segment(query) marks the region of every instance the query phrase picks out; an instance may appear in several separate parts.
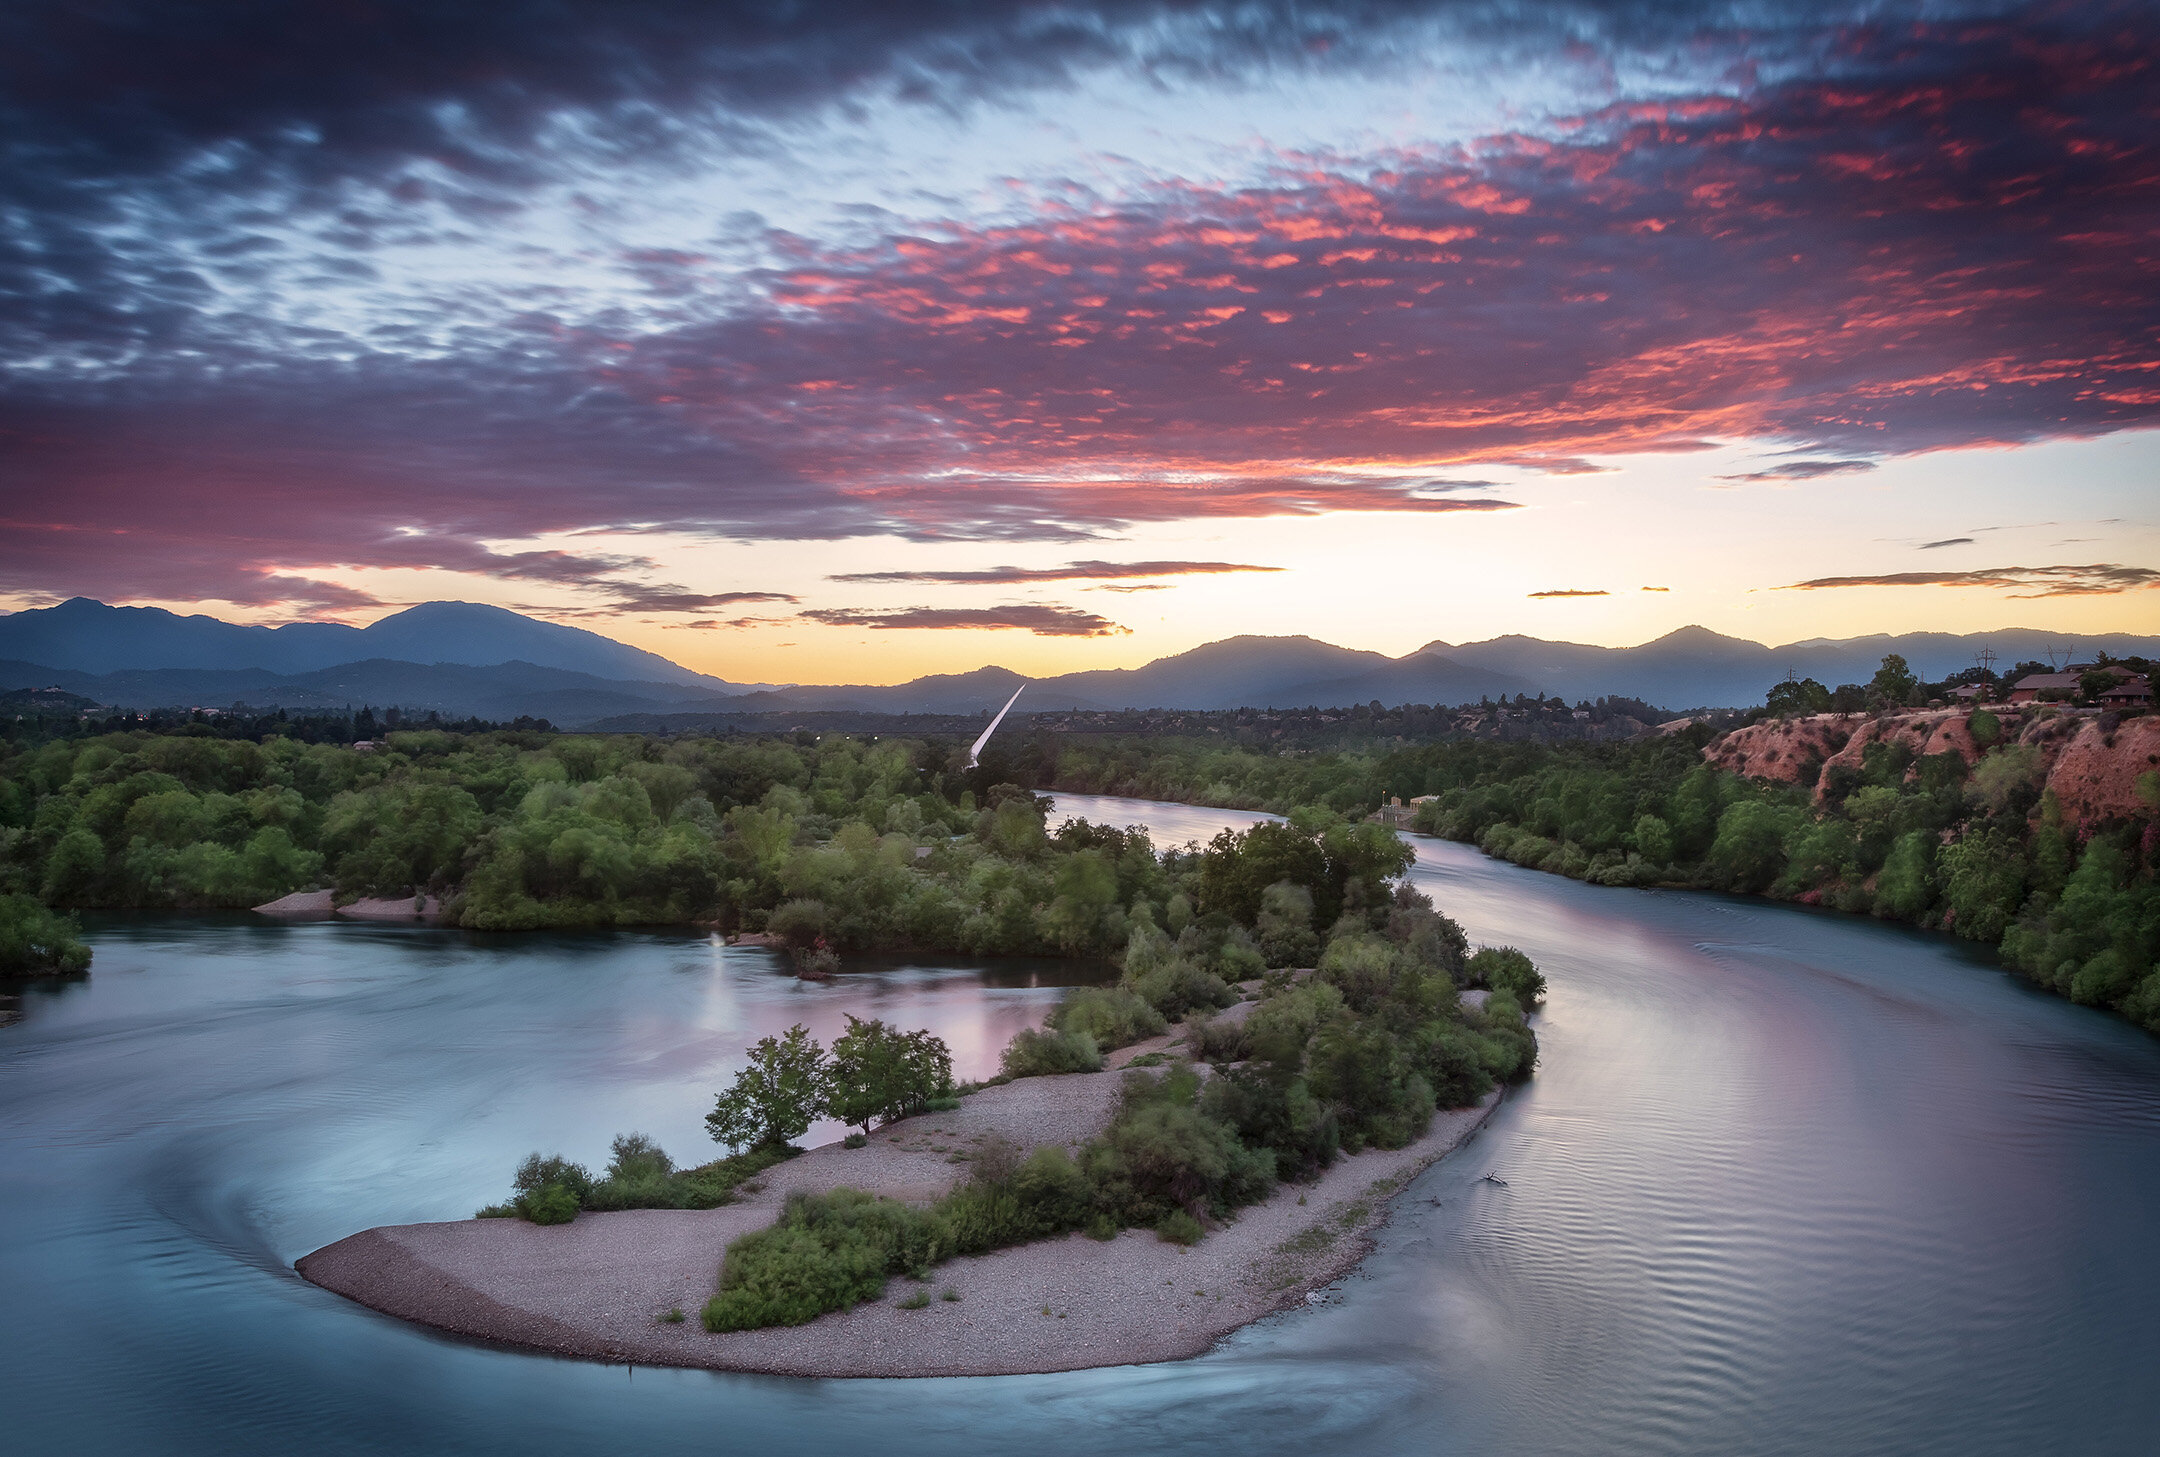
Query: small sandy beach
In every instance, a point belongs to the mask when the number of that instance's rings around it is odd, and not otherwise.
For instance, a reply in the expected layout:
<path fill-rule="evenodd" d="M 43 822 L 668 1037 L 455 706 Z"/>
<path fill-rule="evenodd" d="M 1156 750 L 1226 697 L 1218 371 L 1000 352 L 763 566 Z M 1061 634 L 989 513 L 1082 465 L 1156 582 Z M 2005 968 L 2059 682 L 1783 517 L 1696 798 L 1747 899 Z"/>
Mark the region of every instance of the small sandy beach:
<path fill-rule="evenodd" d="M 1044 1372 L 1192 1357 L 1240 1326 L 1303 1300 L 1363 1258 L 1393 1196 L 1417 1173 L 1470 1138 L 1500 1100 L 1437 1115 L 1425 1136 L 1405 1148 L 1342 1158 L 1313 1185 L 1286 1185 L 1189 1249 L 1134 1229 L 1102 1242 L 1077 1234 L 942 1264 L 923 1287 L 901 1277 L 889 1282 L 883 1298 L 802 1326 L 713 1335 L 698 1322 L 729 1241 L 772 1222 L 789 1192 L 853 1186 L 912 1201 L 933 1200 L 967 1175 L 969 1151 L 992 1136 L 1022 1147 L 1083 1143 L 1109 1124 L 1122 1076 L 1115 1067 L 1100 1073 L 1024 1079 L 971 1094 L 957 1111 L 921 1115 L 878 1130 L 863 1149 L 819 1146 L 747 1185 L 739 1202 L 713 1210 L 586 1213 L 567 1226 L 541 1227 L 510 1218 L 380 1227 L 337 1242 L 297 1262 L 304 1278 L 382 1312 L 469 1336 L 601 1360 L 809 1376 L 948 1376 Z M 1117 1064 L 1171 1044 L 1175 1034 L 1120 1052 Z M 904 1311 L 897 1303 L 920 1288 L 933 1295 L 928 1307 Z M 660 1319 L 673 1308 L 686 1316 L 679 1325 Z"/>

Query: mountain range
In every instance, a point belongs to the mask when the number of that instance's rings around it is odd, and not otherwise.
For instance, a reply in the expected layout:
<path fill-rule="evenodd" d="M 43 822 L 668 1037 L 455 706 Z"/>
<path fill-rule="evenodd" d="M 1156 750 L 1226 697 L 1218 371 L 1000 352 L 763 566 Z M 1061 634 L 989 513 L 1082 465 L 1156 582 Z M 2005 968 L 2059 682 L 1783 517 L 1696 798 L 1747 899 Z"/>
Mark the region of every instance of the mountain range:
<path fill-rule="evenodd" d="M 996 707 L 1023 679 L 1000 666 L 886 686 L 744 685 L 702 674 L 596 633 L 474 603 L 424 603 L 363 628 L 305 623 L 265 628 L 80 599 L 0 616 L 0 690 L 54 687 L 126 708 L 248 705 L 302 710 L 367 705 L 485 718 L 544 717 L 561 726 L 694 726 L 738 715 L 827 711 L 970 714 Z M 1361 702 L 1451 704 L 1525 693 L 1583 699 L 1622 695 L 1675 709 L 1750 706 L 1788 672 L 1825 683 L 1866 682 L 1886 654 L 1902 654 L 1923 678 L 1939 678 L 1972 664 L 1981 648 L 1992 648 L 2001 666 L 2063 653 L 2160 656 L 2160 637 L 2084 636 L 2020 629 L 1968 635 L 1925 633 L 1805 641 L 1772 647 L 1688 626 L 1636 647 L 1612 648 L 1510 636 L 1463 644 L 1435 641 L 1400 657 L 1336 646 L 1308 637 L 1236 636 L 1129 669 L 1090 670 L 1032 681 L 1018 711 L 1338 706 Z"/>

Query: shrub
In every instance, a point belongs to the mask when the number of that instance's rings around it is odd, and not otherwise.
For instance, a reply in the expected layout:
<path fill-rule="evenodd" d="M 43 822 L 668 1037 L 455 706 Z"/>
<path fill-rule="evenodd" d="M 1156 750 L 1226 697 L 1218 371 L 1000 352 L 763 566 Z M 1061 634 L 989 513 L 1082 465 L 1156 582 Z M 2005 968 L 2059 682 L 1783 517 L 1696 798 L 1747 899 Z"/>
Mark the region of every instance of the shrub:
<path fill-rule="evenodd" d="M 1472 986 L 1484 986 L 1509 993 L 1522 1005 L 1534 1005 L 1543 999 L 1547 983 L 1527 955 L 1514 947 L 1483 947 L 1469 959 L 1467 966 Z"/>
<path fill-rule="evenodd" d="M 1311 1179 L 1332 1161 L 1340 1145 L 1339 1123 L 1334 1112 L 1314 1097 L 1304 1078 L 1275 1066 L 1247 1066 L 1211 1078 L 1200 1095 L 1199 1108 L 1204 1116 L 1230 1127 L 1246 1145 L 1272 1150 L 1280 1177 L 1295 1180 Z"/>
<path fill-rule="evenodd" d="M 1003 1076 L 1013 1078 L 1100 1071 L 1104 1058 L 1089 1034 L 1028 1028 L 1018 1033 L 1001 1054 L 1000 1069 Z"/>
<path fill-rule="evenodd" d="M 1312 927 L 1314 900 L 1309 887 L 1289 881 L 1281 881 L 1267 887 L 1262 893 L 1255 923 L 1256 937 L 1261 953 L 1268 967 L 1300 967 L 1312 965 L 1320 950 L 1319 938 Z"/>
<path fill-rule="evenodd" d="M 11 894 L 0 896 L 0 975 L 73 975 L 87 970 L 91 959 L 91 951 L 80 939 L 78 926 L 73 917 L 57 914 L 29 895 Z"/>
<path fill-rule="evenodd" d="M 702 1320 L 708 1331 L 720 1332 L 805 1323 L 821 1314 L 876 1297 L 882 1290 L 888 1273 L 884 1251 L 867 1240 L 849 1238 L 830 1239 L 808 1225 L 791 1201 L 790 1209 L 775 1226 L 742 1237 L 729 1246 L 723 1265 L 719 1290 L 703 1309 Z"/>
<path fill-rule="evenodd" d="M 535 1152 L 522 1161 L 514 1175 L 513 1183 L 518 1195 L 532 1195 L 549 1186 L 563 1186 L 580 1199 L 592 1189 L 593 1182 L 589 1173 L 581 1166 L 571 1163 L 558 1155 L 545 1155 Z"/>
<path fill-rule="evenodd" d="M 1197 1059 L 1210 1063 L 1230 1063 L 1244 1060 L 1250 1053 L 1250 1038 L 1243 1020 L 1235 1021 L 1222 1017 L 1213 1017 L 1196 1022 L 1188 1021 L 1186 1039 L 1188 1047 Z"/>
<path fill-rule="evenodd" d="M 919 1310 L 925 1308 L 929 1305 L 931 1298 L 927 1290 L 919 1288 L 897 1303 L 897 1308 L 904 1310 Z"/>
<path fill-rule="evenodd" d="M 1226 1211 L 1264 1196 L 1273 1185 L 1275 1172 L 1272 1152 L 1245 1148 L 1227 1126 L 1202 1115 L 1194 1103 L 1199 1080 L 1182 1068 L 1158 1080 L 1147 1074 L 1127 1074 L 1121 1111 L 1104 1137 L 1086 1151 L 1088 1173 L 1096 1186 L 1098 1203 L 1130 1224 L 1151 1224 L 1175 1208 Z"/>
<path fill-rule="evenodd" d="M 1185 1246 L 1195 1245 L 1204 1237 L 1205 1230 L 1198 1220 L 1180 1208 L 1164 1216 L 1155 1226 L 1156 1233 L 1163 1241 Z"/>
<path fill-rule="evenodd" d="M 579 1211 L 578 1197 L 562 1184 L 549 1184 L 518 1201 L 518 1208 L 524 1218 L 538 1225 L 558 1225 L 573 1222 Z"/>
<path fill-rule="evenodd" d="M 1166 1021 L 1147 1000 L 1126 986 L 1111 988 L 1085 988 L 1072 992 L 1048 1020 L 1050 1026 L 1060 1031 L 1084 1034 L 1092 1038 L 1099 1049 L 1110 1050 L 1160 1034 L 1167 1029 Z"/>
<path fill-rule="evenodd" d="M 1174 956 L 1137 976 L 1128 970 L 1122 986 L 1140 997 L 1165 1018 L 1176 1019 L 1196 1008 L 1210 1009 L 1228 1006 L 1239 1000 L 1239 993 L 1219 976 L 1200 968 L 1182 957 Z"/>
<path fill-rule="evenodd" d="M 1308 1077 L 1313 1095 L 1335 1106 L 1340 1122 L 1343 1147 L 1355 1153 L 1369 1144 L 1384 1148 L 1400 1147 L 1423 1132 L 1435 1107 L 1434 1095 L 1399 1041 L 1379 1024 L 1345 1020 L 1330 1023 L 1314 1037 Z"/>

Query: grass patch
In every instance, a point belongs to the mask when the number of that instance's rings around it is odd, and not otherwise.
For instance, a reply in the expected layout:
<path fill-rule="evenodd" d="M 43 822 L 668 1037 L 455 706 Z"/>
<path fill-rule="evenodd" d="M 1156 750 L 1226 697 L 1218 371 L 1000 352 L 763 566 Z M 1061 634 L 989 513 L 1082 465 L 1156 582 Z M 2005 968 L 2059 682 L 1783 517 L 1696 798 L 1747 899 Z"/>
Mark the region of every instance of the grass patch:
<path fill-rule="evenodd" d="M 896 1303 L 898 1309 L 911 1311 L 926 1308 L 932 1301 L 927 1289 L 917 1289 L 904 1299 Z"/>
<path fill-rule="evenodd" d="M 671 1309 L 659 1317 L 662 1323 L 677 1325 L 683 1324 L 686 1320 L 685 1314 L 679 1306 Z"/>

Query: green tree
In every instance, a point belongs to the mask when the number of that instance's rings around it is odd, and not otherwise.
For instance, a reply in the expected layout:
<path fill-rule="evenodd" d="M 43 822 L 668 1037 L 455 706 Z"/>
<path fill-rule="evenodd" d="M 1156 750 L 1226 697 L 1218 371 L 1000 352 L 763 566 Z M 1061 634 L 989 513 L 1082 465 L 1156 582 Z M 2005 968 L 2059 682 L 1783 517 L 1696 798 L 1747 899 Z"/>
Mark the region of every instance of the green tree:
<path fill-rule="evenodd" d="M 948 1045 L 925 1030 L 906 1034 L 878 1019 L 867 1021 L 848 1015 L 848 1029 L 833 1043 L 828 1098 L 828 1110 L 844 1123 L 860 1127 L 866 1135 L 875 1121 L 889 1122 L 916 1112 L 930 1100 L 951 1092 L 951 1059 Z"/>
<path fill-rule="evenodd" d="M 799 1023 L 781 1037 L 765 1036 L 750 1051 L 750 1062 L 727 1091 L 719 1095 L 705 1122 L 713 1139 L 733 1149 L 783 1147 L 804 1134 L 826 1107 L 831 1085 L 830 1067 L 822 1048 Z"/>
<path fill-rule="evenodd" d="M 106 864 L 105 848 L 99 837 L 87 828 L 76 827 L 61 837 L 47 860 L 42 892 L 45 900 L 63 903 L 75 902 L 87 897 L 105 872 Z"/>
<path fill-rule="evenodd" d="M 1787 868 L 1786 840 L 1802 821 L 1801 811 L 1755 800 L 1746 800 L 1730 805 L 1719 819 L 1716 837 L 1706 858 L 1706 868 L 1714 882 L 1725 889 L 1746 892 L 1763 891 Z"/>
<path fill-rule="evenodd" d="M 1918 680 L 1903 657 L 1897 654 L 1885 655 L 1868 686 L 1871 695 L 1887 705 L 1904 706 L 1912 697 L 1918 685 Z"/>
<path fill-rule="evenodd" d="M 1766 707 L 1771 714 L 1781 716 L 1818 714 L 1829 711 L 1831 704 L 1831 691 L 1813 678 L 1805 678 L 1795 681 L 1786 681 L 1773 685 L 1766 695 Z"/>
<path fill-rule="evenodd" d="M 1664 819 L 1654 814 L 1646 813 L 1638 817 L 1632 832 L 1637 849 L 1643 859 L 1653 865 L 1662 866 L 1671 864 L 1674 854 L 1674 837 L 1671 827 Z"/>

